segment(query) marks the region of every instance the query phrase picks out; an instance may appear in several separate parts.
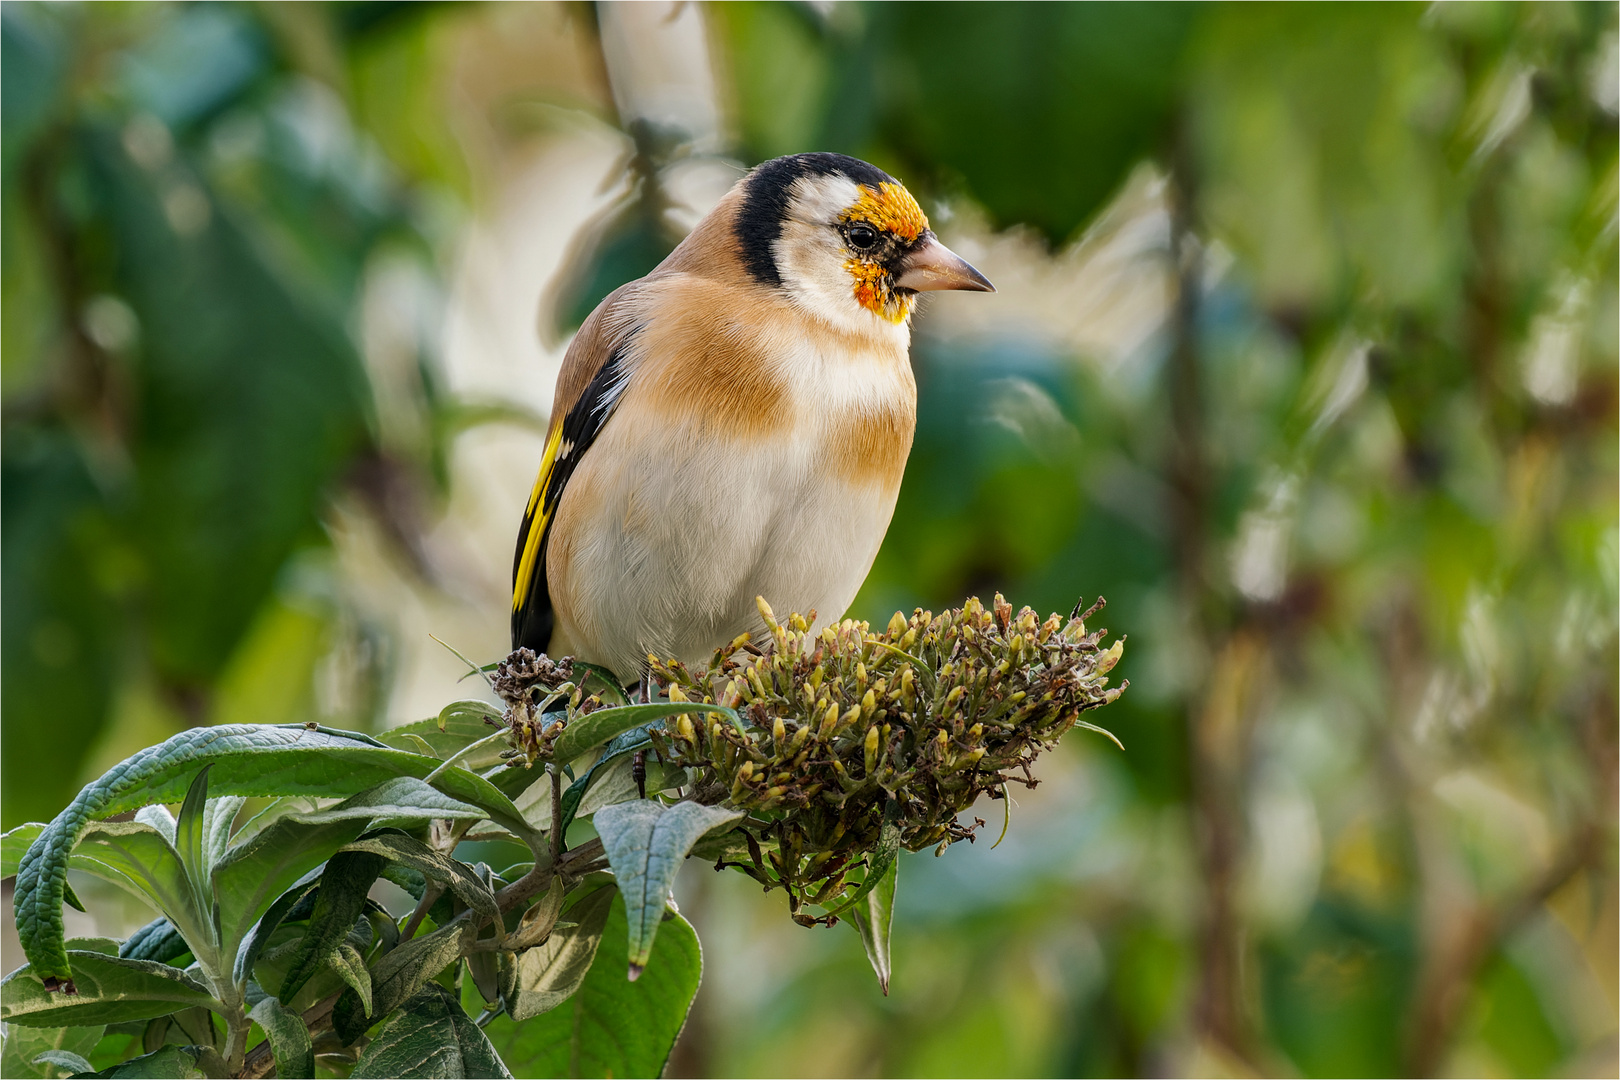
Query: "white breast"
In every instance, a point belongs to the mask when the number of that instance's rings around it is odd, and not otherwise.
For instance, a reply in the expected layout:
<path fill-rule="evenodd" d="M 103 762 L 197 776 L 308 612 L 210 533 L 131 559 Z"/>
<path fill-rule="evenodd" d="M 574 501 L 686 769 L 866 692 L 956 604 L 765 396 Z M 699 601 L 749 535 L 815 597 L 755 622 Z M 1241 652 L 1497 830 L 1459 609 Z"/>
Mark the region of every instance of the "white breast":
<path fill-rule="evenodd" d="M 841 617 L 867 574 L 890 522 L 914 425 L 915 389 L 903 340 L 898 347 L 850 348 L 850 338 L 830 338 L 844 347 L 821 350 L 790 325 L 775 333 L 755 332 L 756 355 L 772 366 L 781 392 L 766 423 L 740 438 L 705 421 L 703 413 L 660 398 L 651 376 L 661 358 L 649 353 L 614 416 L 583 458 L 560 503 L 548 560 L 548 581 L 559 621 L 551 653 L 573 654 L 606 664 L 626 679 L 637 677 L 647 652 L 699 662 L 742 632 L 763 630 L 754 597 L 763 595 L 779 614 L 816 612 L 819 625 Z"/>

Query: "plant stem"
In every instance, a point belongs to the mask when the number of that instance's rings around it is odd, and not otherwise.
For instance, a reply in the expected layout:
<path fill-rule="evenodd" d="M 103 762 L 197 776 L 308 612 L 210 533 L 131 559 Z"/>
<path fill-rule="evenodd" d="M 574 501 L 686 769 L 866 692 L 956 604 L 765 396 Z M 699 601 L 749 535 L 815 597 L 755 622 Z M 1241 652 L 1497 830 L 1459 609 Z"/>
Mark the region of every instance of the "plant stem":
<path fill-rule="evenodd" d="M 430 882 L 425 886 L 423 894 L 416 908 L 401 931 L 401 941 L 408 941 L 413 937 L 428 911 L 442 894 L 444 890 L 442 886 Z"/>
<path fill-rule="evenodd" d="M 561 814 L 561 771 L 555 762 L 547 766 L 550 774 L 551 788 L 551 812 L 550 845 L 551 862 L 554 867 L 560 863 L 563 851 L 563 844 Z"/>
<path fill-rule="evenodd" d="M 227 1029 L 227 1037 L 224 1057 L 229 1074 L 236 1075 L 241 1071 L 245 1063 L 245 1051 L 250 1029 L 250 1023 L 242 1007 L 242 1002 L 232 1002 L 225 1017 Z"/>

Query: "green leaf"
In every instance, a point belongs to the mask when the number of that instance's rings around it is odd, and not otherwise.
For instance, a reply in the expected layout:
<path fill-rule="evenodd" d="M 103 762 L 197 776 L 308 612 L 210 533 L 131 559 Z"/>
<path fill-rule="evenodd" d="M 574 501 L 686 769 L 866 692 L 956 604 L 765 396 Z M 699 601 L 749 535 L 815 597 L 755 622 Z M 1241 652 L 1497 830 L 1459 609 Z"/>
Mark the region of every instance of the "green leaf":
<path fill-rule="evenodd" d="M 336 953 L 364 910 L 368 892 L 386 861 L 382 855 L 344 850 L 332 856 L 321 876 L 312 913 L 298 953 L 294 957 L 275 996 L 285 1003 L 291 1003 L 298 992 L 318 970 L 327 965 L 338 966 Z"/>
<path fill-rule="evenodd" d="M 373 1006 L 371 1016 L 384 1017 L 412 997 L 431 979 L 459 958 L 464 947 L 472 942 L 476 933 L 469 923 L 463 922 L 450 925 L 402 944 L 381 958 L 371 971 Z M 371 1023 L 358 994 L 352 988 L 340 995 L 333 1012 L 334 1027 L 346 1045 L 351 1044 L 365 1032 Z"/>
<path fill-rule="evenodd" d="M 635 800 L 606 807 L 596 812 L 594 824 L 602 840 L 627 906 L 629 926 L 629 979 L 637 980 L 648 961 L 675 874 L 694 844 L 707 833 L 740 819 L 743 812 L 685 802 L 666 808 L 656 800 Z"/>
<path fill-rule="evenodd" d="M 423 741 L 440 761 L 486 737 L 503 725 L 499 708 L 481 700 L 469 699 L 452 702 L 444 707 L 437 718 L 425 720 L 391 729 L 378 737 L 386 744 L 404 749 L 415 749 L 412 737 Z M 463 760 L 464 767 L 471 769 L 485 768 L 498 763 L 500 747 L 496 746 Z"/>
<path fill-rule="evenodd" d="M 230 956 L 274 897 L 292 887 L 294 882 L 356 838 L 377 821 L 416 822 L 435 817 L 456 820 L 476 819 L 485 815 L 478 808 L 445 795 L 416 778 L 400 777 L 386 781 L 325 810 L 288 814 L 264 828 L 244 843 L 232 847 L 214 871 L 214 888 L 221 910 L 222 946 Z M 239 972 L 251 971 L 251 964 L 243 968 L 239 962 Z"/>
<path fill-rule="evenodd" d="M 592 748 L 633 727 L 678 714 L 718 713 L 740 727 L 741 722 L 734 710 L 721 706 L 690 702 L 670 702 L 666 701 L 601 709 L 570 721 L 553 746 L 552 760 L 562 763 L 570 762 Z"/>
<path fill-rule="evenodd" d="M 208 775 L 212 764 L 203 766 L 189 786 L 180 813 L 176 819 L 174 843 L 192 890 L 201 899 L 201 892 L 208 880 L 208 868 L 205 861 L 204 812 L 207 799 Z"/>
<path fill-rule="evenodd" d="M 271 1045 L 278 1076 L 285 1079 L 314 1076 L 314 1053 L 311 1037 L 301 1017 L 289 1011 L 275 997 L 264 997 L 249 1013 L 250 1019 L 261 1027 Z"/>
<path fill-rule="evenodd" d="M 499 931 L 499 907 L 492 891 L 468 866 L 437 851 L 403 833 L 391 830 L 364 836 L 346 846 L 345 852 L 369 852 L 395 863 L 415 869 L 427 879 L 447 884 L 454 893 L 473 910 L 494 920 Z"/>
<path fill-rule="evenodd" d="M 156 906 L 182 934 L 194 955 L 211 957 L 216 949 L 211 921 L 199 906 L 197 896 L 176 849 L 155 829 L 145 823 L 129 822 L 96 824 L 87 829 L 69 859 L 68 866 L 112 882 Z"/>
<path fill-rule="evenodd" d="M 25 1026 L 56 1027 L 119 1023 L 165 1015 L 181 1008 L 199 1006 L 221 1011 L 223 1007 L 214 999 L 208 987 L 185 972 L 165 964 L 119 958 L 92 951 L 71 950 L 68 955 L 75 969 L 77 994 L 46 990 L 42 979 L 30 965 L 19 969 L 0 982 L 0 1019 Z"/>
<path fill-rule="evenodd" d="M 363 1013 L 368 1017 L 372 1015 L 373 1003 L 370 973 L 364 958 L 351 940 L 345 940 L 338 947 L 331 959 L 331 966 L 347 986 L 351 988 L 359 998 Z"/>
<path fill-rule="evenodd" d="M 508 936 L 506 946 L 510 950 L 528 949 L 545 941 L 558 920 L 567 896 L 566 886 L 561 875 L 554 875 L 546 893 L 537 902 L 522 913 L 518 929 Z"/>
<path fill-rule="evenodd" d="M 576 681 L 589 694 L 589 678 L 594 677 L 622 706 L 630 703 L 622 686 L 618 681 L 616 675 L 604 666 L 589 663 L 580 660 L 576 657 L 573 661 L 575 669 L 587 673 Z"/>
<path fill-rule="evenodd" d="M 137 1057 L 94 1074 L 98 1078 L 119 1078 L 123 1080 L 167 1080 L 200 1078 L 206 1076 L 200 1066 L 203 1051 L 202 1047 L 167 1045 L 152 1053 Z"/>
<path fill-rule="evenodd" d="M 255 964 L 277 928 L 293 909 L 318 886 L 319 874 L 312 870 L 274 901 L 254 926 L 237 951 L 233 971 L 233 978 L 239 984 L 245 984 L 252 975 Z"/>
<path fill-rule="evenodd" d="M 544 942 L 517 955 L 501 989 L 507 1014 L 514 1020 L 523 1021 L 551 1010 L 575 994 L 588 975 L 602 939 L 617 890 L 609 885 L 589 892 L 567 908 L 567 918 L 576 925 L 554 928 Z"/>
<path fill-rule="evenodd" d="M 27 823 L 5 833 L 0 839 L 4 854 L 0 856 L 0 879 L 13 877 L 17 872 L 22 858 L 27 849 L 47 826 L 40 823 Z M 64 901 L 81 913 L 86 910 L 69 885 L 65 887 Z"/>
<path fill-rule="evenodd" d="M 625 979 L 627 929 L 624 904 L 614 900 L 595 962 L 579 991 L 559 1007 L 518 1024 L 506 1016 L 497 1017 L 484 1029 L 506 1063 L 517 1075 L 555 1077 L 652 1077 L 661 1075 L 698 987 L 702 969 L 701 952 L 696 934 L 685 920 L 672 914 L 659 935 L 644 976 L 634 984 Z"/>
<path fill-rule="evenodd" d="M 43 823 L 29 822 L 7 831 L 0 837 L 0 879 L 9 878 L 16 874 L 24 853 L 47 826 Z"/>
<path fill-rule="evenodd" d="M 11 1078 L 56 1078 L 63 1070 L 55 1066 L 38 1064 L 39 1056 L 52 1052 L 69 1052 L 86 1058 L 91 1054 L 102 1037 L 104 1028 L 100 1026 L 45 1028 L 35 1028 L 15 1025 L 8 1028 L 0 1054 L 0 1076 Z"/>
<path fill-rule="evenodd" d="M 484 1077 L 512 1078 L 510 1073 L 482 1030 L 469 1018 L 451 992 L 434 983 L 421 990 L 381 1026 L 352 1071 L 351 1077 L 451 1078 Z"/>
<path fill-rule="evenodd" d="M 880 878 L 875 888 L 868 892 L 861 902 L 849 910 L 850 919 L 860 935 L 868 958 L 878 979 L 883 993 L 887 997 L 891 975 L 890 942 L 893 907 L 899 861 L 894 859 Z"/>
<path fill-rule="evenodd" d="M 61 904 L 65 890 L 66 856 L 91 819 L 179 798 L 200 764 L 214 763 L 209 786 L 219 794 L 255 796 L 356 794 L 397 776 L 421 778 L 436 770 L 436 762 L 422 756 L 386 747 L 365 735 L 295 726 L 226 725 L 191 729 L 140 752 L 84 789 L 28 849 L 19 868 L 16 895 L 17 925 L 25 952 L 41 971 L 60 978 L 72 977 L 62 944 Z M 432 785 L 439 791 L 483 809 L 495 822 L 526 836 L 531 831 L 507 796 L 475 774 L 453 767 L 438 773 Z"/>
<path fill-rule="evenodd" d="M 170 921 L 165 917 L 160 917 L 136 930 L 118 950 L 118 955 L 129 959 L 148 960 L 163 963 L 169 963 L 191 951 L 191 947 Z"/>
<path fill-rule="evenodd" d="M 651 746 L 651 738 L 648 731 L 652 724 L 642 724 L 622 732 L 607 743 L 601 755 L 588 771 L 565 790 L 560 802 L 563 835 L 584 806 L 586 797 L 601 781 L 606 779 L 615 764 L 623 761 L 634 752 Z M 597 807 L 589 807 L 584 812 L 592 812 Z"/>
<path fill-rule="evenodd" d="M 205 808 L 204 823 L 204 860 L 210 868 L 217 864 L 229 848 L 231 837 L 231 828 L 247 799 L 239 796 L 225 796 L 209 800 Z"/>
<path fill-rule="evenodd" d="M 72 1073 L 93 1071 L 90 1063 L 79 1054 L 64 1050 L 44 1051 L 34 1058 L 33 1065 L 45 1065 Z"/>
<path fill-rule="evenodd" d="M 877 845 L 869 855 L 869 868 L 862 883 L 850 897 L 837 907 L 828 909 L 828 915 L 841 916 L 853 909 L 878 887 L 897 858 L 900 847 L 900 834 L 896 819 L 899 812 L 896 800 L 891 799 L 886 807 Z"/>
<path fill-rule="evenodd" d="M 176 843 L 176 819 L 165 805 L 149 805 L 141 808 L 134 816 L 133 820 L 153 828 L 172 845 Z"/>

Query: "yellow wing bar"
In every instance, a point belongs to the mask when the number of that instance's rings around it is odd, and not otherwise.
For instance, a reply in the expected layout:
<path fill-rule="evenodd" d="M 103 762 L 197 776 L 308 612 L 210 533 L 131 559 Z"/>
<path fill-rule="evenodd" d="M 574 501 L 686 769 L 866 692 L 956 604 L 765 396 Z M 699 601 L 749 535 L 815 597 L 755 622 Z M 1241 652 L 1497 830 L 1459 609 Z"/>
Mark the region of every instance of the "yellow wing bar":
<path fill-rule="evenodd" d="M 552 427 L 538 475 L 525 512 L 522 554 L 514 577 L 513 611 L 519 610 L 528 596 L 544 536 L 556 503 L 556 499 L 546 500 L 546 494 L 557 460 L 558 452 L 562 442 L 563 424 L 559 422 Z"/>

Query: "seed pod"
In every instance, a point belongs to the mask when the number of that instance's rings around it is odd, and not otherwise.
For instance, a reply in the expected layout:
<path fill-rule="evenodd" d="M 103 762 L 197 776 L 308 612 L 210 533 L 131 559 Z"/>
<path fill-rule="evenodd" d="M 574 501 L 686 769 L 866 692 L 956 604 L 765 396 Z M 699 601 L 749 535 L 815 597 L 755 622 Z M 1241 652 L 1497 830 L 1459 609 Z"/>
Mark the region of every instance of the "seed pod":
<path fill-rule="evenodd" d="M 818 734 L 822 739 L 830 738 L 836 729 L 838 718 L 838 709 L 836 703 L 830 703 L 819 725 Z"/>
<path fill-rule="evenodd" d="M 1095 671 L 1100 675 L 1108 673 L 1117 663 L 1122 656 L 1124 645 L 1124 639 L 1115 641 L 1112 647 L 1099 658 Z"/>

